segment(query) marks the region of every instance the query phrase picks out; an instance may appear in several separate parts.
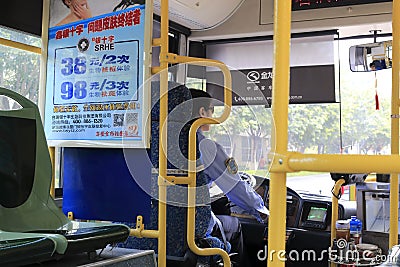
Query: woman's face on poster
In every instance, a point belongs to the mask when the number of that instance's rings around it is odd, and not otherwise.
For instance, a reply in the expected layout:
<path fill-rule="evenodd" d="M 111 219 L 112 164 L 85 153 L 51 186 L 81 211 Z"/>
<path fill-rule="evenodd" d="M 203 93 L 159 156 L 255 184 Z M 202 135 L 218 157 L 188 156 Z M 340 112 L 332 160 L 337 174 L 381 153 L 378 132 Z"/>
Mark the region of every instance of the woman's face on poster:
<path fill-rule="evenodd" d="M 68 8 L 73 8 L 75 6 L 79 6 L 84 8 L 88 8 L 88 5 L 87 0 L 66 0 L 65 3 L 70 7 Z"/>

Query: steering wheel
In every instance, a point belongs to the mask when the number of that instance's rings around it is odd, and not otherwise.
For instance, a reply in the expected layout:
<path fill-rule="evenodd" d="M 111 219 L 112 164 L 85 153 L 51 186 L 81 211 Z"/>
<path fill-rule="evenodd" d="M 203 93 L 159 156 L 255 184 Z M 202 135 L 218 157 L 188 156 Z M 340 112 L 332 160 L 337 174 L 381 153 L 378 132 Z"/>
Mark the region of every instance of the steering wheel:
<path fill-rule="evenodd" d="M 243 181 L 247 183 L 253 188 L 256 186 L 256 178 L 252 175 L 245 172 L 238 172 L 239 175 Z M 213 183 L 212 182 L 210 189 L 210 195 L 212 199 L 216 199 L 219 198 L 224 195 L 224 192 L 217 186 Z"/>
<path fill-rule="evenodd" d="M 219 187 L 215 186 L 211 186 L 210 191 L 210 195 L 213 203 L 212 208 L 215 214 L 219 214 L 228 215 L 230 214 L 230 209 L 227 213 L 226 211 L 226 207 L 230 207 L 231 208 L 236 206 L 236 205 L 230 202 L 223 192 Z M 256 178 L 252 175 L 245 172 L 238 172 L 238 173 L 242 180 L 243 181 L 253 188 L 255 187 L 257 182 Z M 223 210 L 225 211 L 220 211 Z"/>
<path fill-rule="evenodd" d="M 255 187 L 256 183 L 256 178 L 252 175 L 248 173 L 244 172 L 238 172 L 238 173 L 243 181 L 247 183 L 253 188 Z"/>

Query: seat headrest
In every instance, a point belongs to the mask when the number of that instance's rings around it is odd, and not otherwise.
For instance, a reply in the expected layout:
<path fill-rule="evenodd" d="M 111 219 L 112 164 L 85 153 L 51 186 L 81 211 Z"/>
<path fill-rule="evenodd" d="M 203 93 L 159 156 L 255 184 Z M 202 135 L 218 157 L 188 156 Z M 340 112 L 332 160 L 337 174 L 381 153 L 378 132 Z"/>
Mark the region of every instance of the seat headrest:
<path fill-rule="evenodd" d="M 191 94 L 189 89 L 184 85 L 174 82 L 168 82 L 168 121 L 182 122 L 184 123 L 189 122 L 192 116 L 192 111 Z M 153 81 L 151 85 L 151 117 L 152 121 L 159 121 L 160 103 L 160 81 Z"/>

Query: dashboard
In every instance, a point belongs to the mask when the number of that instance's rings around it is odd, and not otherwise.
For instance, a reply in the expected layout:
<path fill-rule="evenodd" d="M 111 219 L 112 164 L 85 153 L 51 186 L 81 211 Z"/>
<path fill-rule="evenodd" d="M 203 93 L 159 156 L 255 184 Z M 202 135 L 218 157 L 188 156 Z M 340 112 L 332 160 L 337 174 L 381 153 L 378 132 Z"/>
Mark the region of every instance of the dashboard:
<path fill-rule="evenodd" d="M 286 233 L 286 251 L 294 250 L 301 254 L 302 251 L 313 251 L 322 255 L 327 250 L 330 245 L 331 215 L 332 209 L 331 197 L 307 193 L 308 192 L 297 192 L 291 188 L 287 188 L 286 207 Z M 260 251 L 265 250 L 268 242 L 268 222 L 260 223 L 251 216 L 243 216 L 235 207 L 231 207 L 231 215 L 239 217 L 242 227 L 243 238 L 249 260 L 248 266 L 266 266 L 266 262 L 259 260 Z M 269 179 L 256 176 L 250 179 L 248 174 L 241 174 L 245 181 L 256 180 L 254 187 L 256 191 L 263 199 L 266 207 L 269 208 L 269 200 L 270 196 L 269 183 Z M 339 201 L 338 215 L 338 219 L 347 219 L 352 215 L 356 215 L 356 205 L 355 201 Z M 329 264 L 326 254 L 323 260 L 314 261 L 310 262 L 309 260 L 292 262 L 287 261 L 285 266 L 321 266 L 321 264 Z"/>
<path fill-rule="evenodd" d="M 308 228 L 313 229 L 317 229 L 324 230 L 328 228 L 329 216 L 328 210 L 330 210 L 330 205 L 326 203 L 315 203 L 307 201 L 303 203 L 303 207 L 302 212 L 300 223 L 300 227 Z"/>
<path fill-rule="evenodd" d="M 287 227 L 299 228 L 320 231 L 330 231 L 332 207 L 332 203 L 331 197 L 327 196 L 313 194 L 305 192 L 297 192 L 290 188 L 287 188 L 286 207 L 287 210 L 286 215 L 286 223 Z M 354 201 L 339 201 L 338 219 L 350 218 L 350 216 L 356 214 L 356 206 Z M 269 188 L 269 180 L 262 177 L 254 176 L 257 181 L 261 181 L 256 188 L 257 193 L 263 192 L 262 196 L 266 207 L 269 208 L 269 199 L 270 195 Z"/>
<path fill-rule="evenodd" d="M 286 204 L 286 226 L 288 227 L 320 231 L 325 231 L 330 232 L 332 205 L 332 200 L 330 196 L 318 195 L 302 191 L 298 192 L 288 187 L 287 189 Z M 215 214 L 227 215 L 230 214 L 237 217 L 256 221 L 254 217 L 247 215 L 243 210 L 231 203 L 229 201 L 226 197 L 225 198 L 220 190 L 216 197 L 212 197 L 213 200 L 212 207 Z M 269 189 L 269 179 L 263 177 L 252 175 L 245 173 L 240 173 L 243 180 L 249 183 L 262 198 L 266 207 L 269 209 L 270 190 Z M 356 205 L 355 201 L 343 201 L 339 200 L 338 215 L 338 219 L 344 219 L 349 218 L 353 215 L 356 215 Z"/>

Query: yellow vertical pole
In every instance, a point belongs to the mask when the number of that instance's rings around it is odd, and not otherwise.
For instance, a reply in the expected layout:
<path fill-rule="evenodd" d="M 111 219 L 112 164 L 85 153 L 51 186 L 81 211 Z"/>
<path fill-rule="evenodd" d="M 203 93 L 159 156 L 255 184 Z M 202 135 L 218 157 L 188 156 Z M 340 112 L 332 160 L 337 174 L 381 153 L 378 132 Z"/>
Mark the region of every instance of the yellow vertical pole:
<path fill-rule="evenodd" d="M 166 267 L 166 235 L 167 195 L 167 184 L 165 179 L 167 175 L 167 123 L 168 101 L 168 62 L 166 58 L 162 58 L 168 53 L 168 38 L 169 18 L 168 7 L 169 5 L 168 0 L 162 0 L 161 5 L 161 32 L 160 63 L 161 72 L 160 73 L 160 114 L 159 137 L 159 178 L 158 182 L 159 186 L 159 214 L 158 227 L 159 231 L 158 246 L 158 267 Z"/>
<path fill-rule="evenodd" d="M 399 29 L 400 17 L 400 0 L 393 0 L 392 23 L 393 48 L 392 69 L 392 93 L 391 114 L 396 116 L 392 116 L 391 121 L 391 154 L 399 154 L 399 120 L 398 116 L 399 112 L 399 83 L 400 59 L 399 55 L 400 51 L 399 35 L 400 33 Z M 397 244 L 398 242 L 398 206 L 399 198 L 398 175 L 397 173 L 392 173 L 390 183 L 390 220 L 389 243 L 389 248 Z"/>
<path fill-rule="evenodd" d="M 331 247 L 333 244 L 333 238 L 334 240 L 336 233 L 335 235 L 336 222 L 338 218 L 338 198 L 335 196 L 338 196 L 340 192 L 341 188 L 341 187 L 345 182 L 345 180 L 344 179 L 340 179 L 335 183 L 334 188 L 332 192 L 333 193 L 332 198 L 332 209 L 331 228 Z"/>
<path fill-rule="evenodd" d="M 39 90 L 38 95 L 38 105 L 42 121 L 43 123 L 44 118 L 46 87 L 47 68 L 48 46 L 48 36 L 50 5 L 50 0 L 43 0 L 42 26 L 42 34 L 41 38 L 42 42 L 41 52 L 40 65 Z"/>
<path fill-rule="evenodd" d="M 42 41 L 42 46 L 40 50 L 41 51 L 40 70 L 39 86 L 38 99 L 38 107 L 40 111 L 42 122 L 44 122 L 45 98 L 46 85 L 47 67 L 47 60 L 48 52 L 47 48 L 48 44 L 48 36 L 50 5 L 50 0 L 43 0 L 42 19 L 42 33 L 41 37 Z M 50 193 L 53 198 L 55 198 L 55 165 L 56 167 L 55 160 L 55 147 L 49 147 L 49 152 L 52 164 L 52 178 L 50 190 Z"/>
<path fill-rule="evenodd" d="M 335 231 L 336 227 L 336 222 L 338 218 L 338 200 L 339 200 L 337 196 L 339 195 L 341 188 L 341 187 L 345 182 L 345 180 L 344 179 L 340 179 L 335 183 L 334 188 L 332 192 L 333 193 L 332 198 L 332 202 L 331 221 L 331 248 L 333 245 L 333 240 L 335 239 L 336 235 Z M 331 267 L 335 267 L 336 265 L 335 263 L 331 262 L 330 265 Z"/>
<path fill-rule="evenodd" d="M 50 190 L 50 194 L 54 199 L 55 197 L 55 164 L 55 147 L 49 147 L 49 152 L 51 160 L 52 166 L 52 177 Z"/>
<path fill-rule="evenodd" d="M 354 201 L 356 200 L 356 185 L 354 184 L 352 185 L 350 185 L 349 188 L 349 200 Z"/>
<path fill-rule="evenodd" d="M 274 0 L 274 51 L 273 74 L 272 112 L 276 130 L 272 132 L 273 155 L 275 155 L 272 164 L 283 164 L 283 159 L 278 157 L 287 153 L 288 133 L 288 104 L 289 95 L 290 59 L 291 1 Z M 270 204 L 269 202 L 270 213 L 268 233 L 268 266 L 278 266 L 283 267 L 285 264 L 284 258 L 286 225 L 286 172 L 271 172 L 270 181 Z"/>

